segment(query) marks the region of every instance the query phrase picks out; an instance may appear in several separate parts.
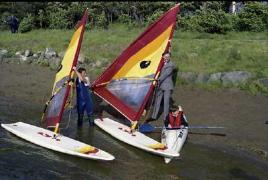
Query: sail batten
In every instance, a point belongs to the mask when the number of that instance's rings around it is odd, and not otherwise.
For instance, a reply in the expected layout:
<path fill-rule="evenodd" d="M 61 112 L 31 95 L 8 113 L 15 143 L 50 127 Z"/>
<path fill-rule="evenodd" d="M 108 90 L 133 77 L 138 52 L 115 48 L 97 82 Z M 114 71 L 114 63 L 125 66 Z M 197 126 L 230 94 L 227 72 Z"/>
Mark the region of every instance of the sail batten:
<path fill-rule="evenodd" d="M 176 22 L 176 17 L 179 11 L 179 5 L 177 5 L 168 11 L 153 24 L 146 29 L 140 36 L 127 47 L 103 73 L 100 77 L 95 80 L 93 84 L 95 93 L 116 109 L 130 121 L 138 121 L 147 102 L 154 88 L 154 84 L 153 80 L 159 76 L 159 72 L 163 65 L 162 53 L 169 50 L 171 40 Z"/>
<path fill-rule="evenodd" d="M 86 10 L 72 37 L 72 38 L 62 61 L 55 78 L 54 85 L 53 83 L 52 97 L 46 108 L 45 117 L 46 125 L 47 127 L 56 126 L 61 121 L 64 110 L 66 106 L 66 103 L 70 93 L 70 87 L 71 89 L 74 74 L 72 68 L 77 65 L 78 58 L 80 50 L 86 23 L 88 15 L 88 10 Z"/>

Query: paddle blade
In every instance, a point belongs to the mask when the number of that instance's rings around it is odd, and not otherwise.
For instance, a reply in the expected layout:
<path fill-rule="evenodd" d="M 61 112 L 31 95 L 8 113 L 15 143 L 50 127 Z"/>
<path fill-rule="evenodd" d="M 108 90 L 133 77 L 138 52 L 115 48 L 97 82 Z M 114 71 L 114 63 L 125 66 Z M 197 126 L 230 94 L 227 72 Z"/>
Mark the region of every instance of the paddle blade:
<path fill-rule="evenodd" d="M 149 133 L 155 131 L 155 127 L 154 127 L 151 125 L 147 123 L 145 123 L 139 126 L 139 132 L 144 133 Z"/>

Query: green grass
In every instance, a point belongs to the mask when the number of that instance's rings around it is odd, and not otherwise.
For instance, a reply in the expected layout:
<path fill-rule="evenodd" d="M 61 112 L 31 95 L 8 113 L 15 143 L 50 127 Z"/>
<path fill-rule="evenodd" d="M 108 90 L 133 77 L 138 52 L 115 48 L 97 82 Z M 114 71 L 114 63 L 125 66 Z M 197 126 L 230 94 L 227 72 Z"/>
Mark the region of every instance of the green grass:
<path fill-rule="evenodd" d="M 179 68 L 179 70 L 184 72 L 189 71 L 200 73 L 210 73 L 226 71 L 242 70 L 252 72 L 257 78 L 268 77 L 268 32 L 231 32 L 224 35 L 220 34 L 214 34 L 191 32 L 182 32 L 176 29 L 172 43 L 172 59 Z M 85 32 L 84 39 L 82 46 L 81 52 L 89 58 L 89 61 L 103 60 L 112 62 L 138 35 L 144 31 L 145 27 L 139 28 L 135 27 L 131 28 L 120 24 L 114 24 L 109 27 L 109 30 L 103 30 L 97 29 Z M 23 34 L 12 34 L 8 31 L 1 32 L 0 37 L 0 47 L 9 50 L 11 55 L 20 50 L 32 49 L 35 52 L 39 50 L 43 50 L 47 47 L 52 47 L 58 52 L 65 51 L 73 34 L 74 30 L 36 30 Z M 99 74 L 101 70 L 95 71 Z"/>
<path fill-rule="evenodd" d="M 208 73 L 226 71 L 243 70 L 247 71 L 252 72 L 260 76 L 268 76 L 268 52 L 267 45 L 268 39 L 267 32 L 259 33 L 249 33 L 251 32 L 236 33 L 232 32 L 228 34 L 224 35 L 212 34 L 198 33 L 180 32 L 176 32 L 175 38 L 173 42 L 173 46 L 172 50 L 173 54 L 173 60 L 174 58 L 181 71 L 188 71 Z"/>

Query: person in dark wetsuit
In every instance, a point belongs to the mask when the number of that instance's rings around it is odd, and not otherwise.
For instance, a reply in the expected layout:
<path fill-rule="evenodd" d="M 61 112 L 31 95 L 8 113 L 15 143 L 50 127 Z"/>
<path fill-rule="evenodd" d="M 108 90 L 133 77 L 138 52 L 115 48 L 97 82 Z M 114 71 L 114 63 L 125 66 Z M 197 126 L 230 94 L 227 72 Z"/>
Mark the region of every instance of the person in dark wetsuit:
<path fill-rule="evenodd" d="M 78 122 L 78 126 L 82 126 L 83 122 L 84 111 L 86 111 L 88 117 L 89 125 L 92 126 L 94 125 L 94 121 L 93 120 L 91 117 L 93 113 L 93 103 L 91 95 L 90 87 L 90 83 L 89 79 L 86 75 L 86 69 L 82 68 L 79 68 L 77 71 L 76 67 L 73 67 L 73 69 L 76 73 L 77 74 L 76 83 L 77 104 Z"/>
<path fill-rule="evenodd" d="M 18 32 L 19 23 L 17 18 L 16 18 L 13 14 L 8 21 L 8 23 L 10 27 L 11 33 L 15 33 Z"/>

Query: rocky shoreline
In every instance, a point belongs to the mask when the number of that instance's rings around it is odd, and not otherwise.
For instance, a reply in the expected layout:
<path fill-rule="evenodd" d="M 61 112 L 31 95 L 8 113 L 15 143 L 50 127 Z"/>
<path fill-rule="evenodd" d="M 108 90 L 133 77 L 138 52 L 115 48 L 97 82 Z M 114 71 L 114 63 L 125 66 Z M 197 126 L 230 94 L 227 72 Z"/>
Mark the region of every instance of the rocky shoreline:
<path fill-rule="evenodd" d="M 51 48 L 46 48 L 42 51 L 33 52 L 32 50 L 28 49 L 24 51 L 18 51 L 14 54 L 10 54 L 7 49 L 1 49 L 0 47 L 0 63 L 8 63 L 29 64 L 38 64 L 42 66 L 46 66 L 49 67 L 53 70 L 57 70 L 64 56 L 65 52 L 63 51 L 62 51 L 58 53 L 55 49 Z M 109 62 L 106 60 L 98 60 L 95 62 L 89 60 L 86 56 L 81 53 L 80 52 L 78 59 L 78 63 L 81 65 L 85 64 L 88 65 L 92 68 L 101 68 L 106 66 Z"/>
<path fill-rule="evenodd" d="M 267 88 L 268 88 L 268 77 L 260 78 L 256 77 L 256 75 L 250 72 L 244 71 L 231 71 L 227 72 L 219 72 L 208 74 L 204 73 L 188 72 L 178 72 L 176 78 L 184 83 L 189 84 L 213 84 L 217 83 L 223 86 L 237 86 L 242 85 L 253 82 L 258 83 Z M 49 47 L 42 51 L 33 52 L 32 50 L 28 49 L 24 51 L 19 51 L 14 54 L 10 54 L 6 49 L 0 49 L 0 63 L 22 63 L 31 64 L 31 63 L 49 67 L 53 70 L 57 70 L 64 56 L 65 52 L 63 51 L 58 53 L 55 49 Z M 96 68 L 105 69 L 110 63 L 108 59 L 102 60 L 98 60 L 94 61 L 90 59 L 81 53 L 80 54 L 78 60 L 79 65 L 83 65 L 83 64 L 87 65 L 91 68 Z"/>

